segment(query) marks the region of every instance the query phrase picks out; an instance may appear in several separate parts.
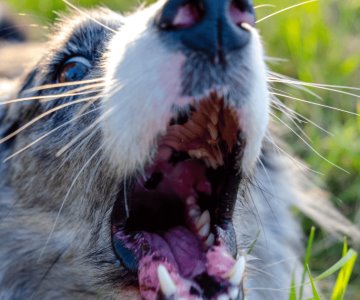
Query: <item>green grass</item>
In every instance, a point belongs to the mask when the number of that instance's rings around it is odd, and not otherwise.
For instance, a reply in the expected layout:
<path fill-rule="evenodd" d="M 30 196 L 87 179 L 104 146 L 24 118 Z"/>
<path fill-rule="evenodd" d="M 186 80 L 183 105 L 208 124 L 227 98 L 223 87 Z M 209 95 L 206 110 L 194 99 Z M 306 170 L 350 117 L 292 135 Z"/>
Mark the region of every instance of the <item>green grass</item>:
<path fill-rule="evenodd" d="M 321 0 L 279 14 L 258 24 L 269 57 L 283 58 L 287 61 L 279 61 L 269 64 L 274 71 L 305 81 L 360 87 L 360 0 Z M 303 123 L 301 127 L 309 138 L 312 146 L 330 161 L 348 171 L 348 173 L 343 172 L 322 159 L 289 131 L 285 136 L 295 152 L 310 165 L 312 169 L 323 174 L 320 178 L 332 195 L 332 202 L 351 219 L 359 218 L 360 180 L 360 117 L 298 101 L 283 99 L 286 104 L 331 133 L 330 136 L 309 123 Z M 8 0 L 9 5 L 13 6 L 15 11 L 30 14 L 34 23 L 49 24 L 57 17 L 54 11 L 61 11 L 67 7 L 61 0 Z M 330 264 L 336 262 L 344 246 L 340 243 L 332 242 L 329 236 L 319 230 L 315 236 L 310 266 L 313 274 L 319 274 Z M 331 91 L 313 89 L 323 100 L 318 99 L 305 93 L 283 85 L 277 87 L 296 97 L 350 111 L 360 113 L 360 97 L 353 97 Z M 100 3 L 113 9 L 124 10 L 131 9 L 139 0 L 130 1 L 126 0 L 79 0 L 71 2 L 77 5 L 91 7 Z M 277 7 L 263 7 L 256 9 L 259 19 L 282 8 L 301 2 L 292 0 L 255 0 L 255 5 L 271 3 Z M 353 275 L 347 287 L 347 299 L 360 299 L 360 266 L 358 262 L 353 269 Z M 327 299 L 331 299 L 336 278 L 332 276 L 318 283 Z M 304 219 L 304 231 L 310 234 L 313 223 Z M 281 118 L 286 122 L 286 116 Z M 359 95 L 360 91 L 353 91 Z"/>
<path fill-rule="evenodd" d="M 303 292 L 306 285 L 310 284 L 311 286 L 313 296 L 309 300 L 320 300 L 320 292 L 318 291 L 317 284 L 323 280 L 328 278 L 335 273 L 339 271 L 335 284 L 332 290 L 331 300 L 341 300 L 345 299 L 346 291 L 348 287 L 350 278 L 352 274 L 354 266 L 358 256 L 358 253 L 352 249 L 348 249 L 347 239 L 345 238 L 343 246 L 342 256 L 343 257 L 321 274 L 314 278 L 310 270 L 309 262 L 310 262 L 315 233 L 315 228 L 312 226 L 308 243 L 307 250 L 304 262 L 304 268 L 298 297 L 297 294 L 294 278 L 292 280 L 290 291 L 289 300 L 303 300 Z M 306 282 L 306 275 L 308 276 L 310 282 Z"/>

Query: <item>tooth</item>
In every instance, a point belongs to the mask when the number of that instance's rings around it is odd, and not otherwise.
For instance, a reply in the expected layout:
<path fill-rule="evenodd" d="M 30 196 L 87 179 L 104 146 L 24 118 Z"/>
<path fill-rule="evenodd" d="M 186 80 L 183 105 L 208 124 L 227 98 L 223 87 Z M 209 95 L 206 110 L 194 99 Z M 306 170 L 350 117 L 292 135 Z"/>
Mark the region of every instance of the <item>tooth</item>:
<path fill-rule="evenodd" d="M 246 260 L 244 256 L 241 256 L 236 263 L 232 269 L 229 273 L 229 282 L 233 284 L 235 286 L 239 286 L 242 280 L 244 274 L 246 262 Z"/>
<path fill-rule="evenodd" d="M 175 284 L 171 278 L 171 277 L 167 269 L 163 265 L 159 265 L 157 271 L 157 273 L 160 285 L 161 290 L 165 297 L 170 297 L 176 293 L 177 291 L 176 285 Z"/>
<path fill-rule="evenodd" d="M 209 123 L 208 122 L 207 127 L 212 139 L 215 140 L 217 140 L 218 136 L 218 131 L 217 129 L 213 124 Z"/>
<path fill-rule="evenodd" d="M 198 232 L 199 236 L 203 238 L 207 238 L 210 232 L 210 223 L 207 223 L 203 225 L 204 226 L 199 229 L 201 230 L 198 230 Z"/>
<path fill-rule="evenodd" d="M 232 287 L 231 289 L 230 287 L 229 294 L 231 300 L 236 300 L 238 297 L 239 293 L 239 289 L 236 287 Z"/>
<path fill-rule="evenodd" d="M 198 220 L 196 224 L 196 228 L 199 230 L 204 225 L 208 223 L 210 224 L 210 220 L 211 220 L 209 211 L 207 210 L 203 212 Z"/>
<path fill-rule="evenodd" d="M 216 299 L 219 300 L 230 300 L 229 296 L 225 294 L 221 295 Z"/>
<path fill-rule="evenodd" d="M 214 234 L 210 233 L 206 241 L 205 240 L 205 245 L 210 248 L 210 247 L 214 245 L 215 239 L 215 238 Z"/>
<path fill-rule="evenodd" d="M 213 158 L 210 158 L 209 160 L 210 164 L 213 169 L 217 169 L 218 166 L 216 162 Z"/>
<path fill-rule="evenodd" d="M 188 152 L 189 156 L 193 158 L 197 158 L 197 150 L 189 150 Z"/>

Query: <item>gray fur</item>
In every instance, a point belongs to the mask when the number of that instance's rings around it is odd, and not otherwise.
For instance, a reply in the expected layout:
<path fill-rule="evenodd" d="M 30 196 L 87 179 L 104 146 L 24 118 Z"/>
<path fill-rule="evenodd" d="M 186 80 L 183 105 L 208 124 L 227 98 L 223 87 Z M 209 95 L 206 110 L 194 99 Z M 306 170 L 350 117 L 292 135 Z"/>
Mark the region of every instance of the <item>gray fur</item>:
<path fill-rule="evenodd" d="M 30 148 L 0 165 L 0 299 L 123 299 L 134 299 L 139 297 L 130 285 L 135 279 L 120 265 L 111 248 L 110 225 L 110 215 L 116 196 L 124 188 L 123 181 L 112 169 L 102 149 L 102 132 L 98 126 L 87 133 L 85 129 L 94 124 L 99 116 L 101 101 L 96 101 L 86 108 L 87 114 L 69 123 Z M 345 232 L 359 239 L 358 231 L 338 213 L 324 199 L 319 199 L 319 204 L 314 203 L 313 191 L 319 191 L 306 180 L 308 176 L 293 168 L 291 162 L 276 151 L 270 142 L 264 141 L 262 155 L 253 173 L 244 181 L 234 217 L 240 249 L 247 250 L 257 237 L 247 275 L 248 299 L 288 299 L 288 291 L 292 274 L 301 272 L 301 260 L 303 245 L 303 238 L 300 227 L 291 212 L 291 207 L 296 206 L 333 232 Z M 29 89 L 51 83 L 62 58 L 80 52 L 90 59 L 93 67 L 85 80 L 104 76 L 103 60 L 106 56 L 107 42 L 111 37 L 111 32 L 82 14 L 65 19 L 54 31 L 55 36 L 50 42 L 43 56 L 25 79 L 20 80 L 22 88 L 13 87 L 6 99 L 66 93 L 71 87 L 58 88 L 28 92 Z M 14 138 L 0 145 L 0 157 L 1 161 L 66 121 L 70 121 L 86 103 L 80 103 L 51 114 L 20 133 Z M 50 102 L 26 101 L 0 107 L 0 134 L 4 137 L 13 126 L 21 127 L 35 117 L 59 105 L 73 101 L 77 97 L 67 96 Z M 229 79 L 217 76 L 219 70 L 210 70 L 208 81 L 183 82 L 184 94 L 200 94 L 215 83 L 219 84 Z M 124 18 L 109 11 L 86 12 L 92 17 L 116 31 L 121 25 Z M 86 132 L 78 142 L 58 158 L 55 153 L 83 131 Z M 192 77 L 199 77 L 191 68 L 190 60 L 183 72 L 193 72 Z M 48 237 L 55 223 L 54 233 Z M 3 92 L 0 99 L 6 98 Z M 327 218 L 334 215 L 333 221 Z"/>

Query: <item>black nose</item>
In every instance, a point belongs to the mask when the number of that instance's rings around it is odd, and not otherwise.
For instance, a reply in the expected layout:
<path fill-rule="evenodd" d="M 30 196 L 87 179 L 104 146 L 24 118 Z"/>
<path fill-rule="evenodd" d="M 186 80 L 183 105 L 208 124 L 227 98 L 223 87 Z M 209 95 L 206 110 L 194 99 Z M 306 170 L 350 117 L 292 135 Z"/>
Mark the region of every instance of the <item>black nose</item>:
<path fill-rule="evenodd" d="M 227 53 L 242 48 L 250 41 L 250 33 L 242 27 L 243 22 L 255 26 L 255 15 L 253 6 L 251 0 L 168 0 L 157 20 L 159 28 L 164 31 L 170 32 L 174 39 L 181 42 L 185 49 L 204 53 L 212 59 L 225 59 Z"/>

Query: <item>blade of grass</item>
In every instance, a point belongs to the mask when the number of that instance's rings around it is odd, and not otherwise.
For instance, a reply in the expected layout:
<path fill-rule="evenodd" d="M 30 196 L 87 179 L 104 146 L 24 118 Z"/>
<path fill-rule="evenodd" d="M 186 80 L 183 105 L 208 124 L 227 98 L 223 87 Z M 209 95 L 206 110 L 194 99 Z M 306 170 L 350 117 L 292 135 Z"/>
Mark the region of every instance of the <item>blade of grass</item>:
<path fill-rule="evenodd" d="M 357 257 L 357 252 L 352 249 L 349 249 L 349 250 L 345 256 L 343 257 L 336 263 L 327 270 L 315 278 L 316 281 L 319 281 L 324 279 L 330 276 L 336 272 L 344 266 L 350 261 Z"/>
<path fill-rule="evenodd" d="M 291 283 L 290 293 L 289 298 L 289 300 L 297 300 L 296 292 L 295 281 L 295 272 L 293 272 Z"/>
<path fill-rule="evenodd" d="M 335 286 L 332 293 L 331 300 L 340 300 L 344 299 L 345 294 L 353 269 L 355 263 L 357 258 L 357 253 L 350 258 L 350 259 L 341 269 L 337 278 Z M 348 252 L 348 248 L 347 241 L 345 238 L 343 249 L 343 257 L 345 257 Z"/>
<path fill-rule="evenodd" d="M 311 229 L 307 247 L 307 249 L 305 257 L 303 271 L 301 280 L 301 284 L 299 294 L 299 300 L 302 300 L 304 287 L 305 282 L 306 274 L 307 269 L 306 266 L 309 265 L 310 259 L 311 257 L 312 247 L 316 230 L 314 226 Z"/>
<path fill-rule="evenodd" d="M 308 265 L 306 265 L 307 272 L 309 276 L 310 282 L 312 287 L 313 297 L 312 299 L 316 300 L 320 300 L 320 297 L 318 293 L 314 282 L 314 278 L 312 276 L 310 269 Z"/>
<path fill-rule="evenodd" d="M 335 284 L 331 298 L 331 300 L 338 300 L 342 299 L 343 295 L 343 285 L 345 273 L 345 269 L 343 267 L 340 271 Z M 348 247 L 347 240 L 345 237 L 343 248 L 342 257 L 344 257 L 348 251 Z"/>

